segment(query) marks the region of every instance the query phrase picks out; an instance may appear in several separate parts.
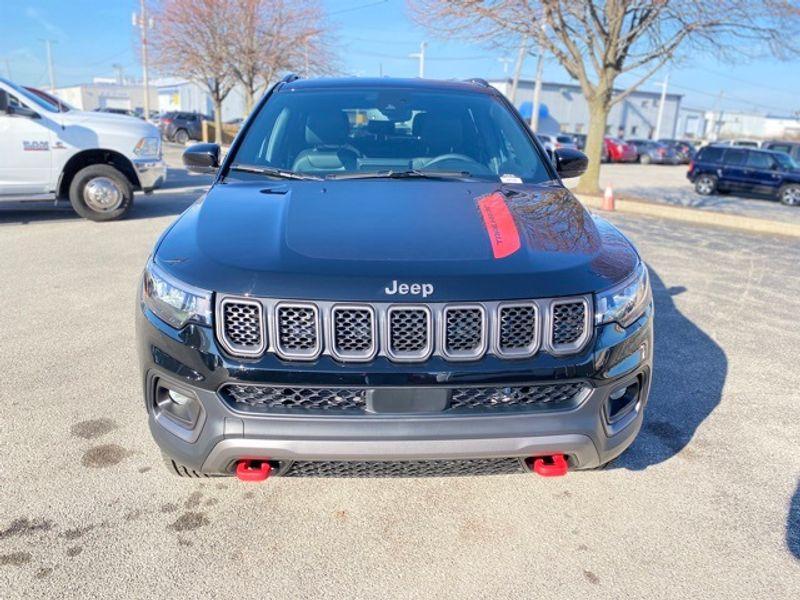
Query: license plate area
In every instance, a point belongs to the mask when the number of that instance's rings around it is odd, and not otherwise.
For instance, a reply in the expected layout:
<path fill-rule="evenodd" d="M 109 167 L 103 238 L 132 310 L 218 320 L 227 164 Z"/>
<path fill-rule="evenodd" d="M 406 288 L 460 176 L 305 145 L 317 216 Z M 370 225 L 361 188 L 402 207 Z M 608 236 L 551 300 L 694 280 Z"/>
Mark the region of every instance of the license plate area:
<path fill-rule="evenodd" d="M 376 388 L 368 391 L 367 396 L 367 411 L 374 413 L 420 413 L 439 412 L 443 411 L 448 407 L 450 402 L 451 390 L 444 388 Z"/>

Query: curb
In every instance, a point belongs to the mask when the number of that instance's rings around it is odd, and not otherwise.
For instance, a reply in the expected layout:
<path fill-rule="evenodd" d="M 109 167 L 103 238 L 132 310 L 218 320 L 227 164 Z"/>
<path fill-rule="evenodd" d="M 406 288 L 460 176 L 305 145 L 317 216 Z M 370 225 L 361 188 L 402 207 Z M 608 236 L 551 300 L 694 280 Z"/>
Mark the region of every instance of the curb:
<path fill-rule="evenodd" d="M 636 214 L 669 219 L 717 227 L 731 228 L 756 233 L 796 237 L 800 238 L 800 224 L 788 223 L 739 215 L 688 208 L 627 199 L 615 199 L 616 211 L 629 214 Z M 607 213 L 601 209 L 603 196 L 575 195 L 588 208 L 601 214 Z"/>

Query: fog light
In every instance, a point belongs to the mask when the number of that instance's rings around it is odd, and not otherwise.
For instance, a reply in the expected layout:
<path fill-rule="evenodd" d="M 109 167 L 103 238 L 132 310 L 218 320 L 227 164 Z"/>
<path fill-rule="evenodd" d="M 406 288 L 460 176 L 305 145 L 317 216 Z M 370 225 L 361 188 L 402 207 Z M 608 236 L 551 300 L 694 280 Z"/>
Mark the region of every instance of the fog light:
<path fill-rule="evenodd" d="M 639 400 L 640 384 L 638 379 L 624 386 L 611 391 L 605 405 L 606 417 L 609 423 L 612 424 L 623 418 L 635 408 Z"/>
<path fill-rule="evenodd" d="M 201 404 L 197 398 L 184 391 L 180 391 L 167 386 L 164 382 L 158 382 L 156 389 L 155 400 L 157 417 L 162 416 L 167 417 L 181 427 L 190 430 L 196 426 L 202 412 L 202 408 Z"/>

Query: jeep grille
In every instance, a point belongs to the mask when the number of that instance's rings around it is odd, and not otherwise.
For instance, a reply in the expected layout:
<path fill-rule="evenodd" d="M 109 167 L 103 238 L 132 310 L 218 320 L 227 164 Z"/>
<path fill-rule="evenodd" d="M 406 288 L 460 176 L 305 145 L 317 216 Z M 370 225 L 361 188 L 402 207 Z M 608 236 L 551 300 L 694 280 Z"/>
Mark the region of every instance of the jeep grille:
<path fill-rule="evenodd" d="M 343 303 L 331 301 L 290 301 L 267 298 L 246 298 L 218 295 L 215 321 L 217 337 L 226 353 L 233 356 L 256 357 L 269 350 L 285 360 L 314 360 L 324 354 L 343 362 L 366 362 L 380 356 L 399 362 L 422 362 L 434 354 L 451 361 L 480 359 L 486 352 L 505 359 L 523 359 L 533 357 L 540 349 L 557 356 L 580 352 L 593 337 L 591 297 L 578 297 L 507 302 L 404 304 L 378 303 Z"/>

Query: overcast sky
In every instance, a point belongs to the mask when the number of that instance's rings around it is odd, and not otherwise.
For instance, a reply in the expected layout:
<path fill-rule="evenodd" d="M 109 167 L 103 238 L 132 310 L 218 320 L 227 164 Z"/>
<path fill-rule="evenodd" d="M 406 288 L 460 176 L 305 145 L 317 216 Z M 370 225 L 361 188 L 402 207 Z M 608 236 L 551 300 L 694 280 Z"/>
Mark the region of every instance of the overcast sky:
<path fill-rule="evenodd" d="M 56 86 L 89 82 L 95 76 L 114 76 L 114 64 L 122 65 L 127 76 L 140 77 L 141 67 L 138 59 L 131 14 L 139 5 L 138 0 L 0 0 L 0 73 L 21 84 L 48 87 L 48 79 L 44 38 L 53 39 Z M 342 68 L 348 74 L 364 76 L 384 75 L 397 76 L 417 76 L 418 62 L 407 55 L 418 51 L 420 41 L 428 40 L 426 76 L 435 78 L 504 77 L 504 69 L 512 70 L 514 55 L 462 42 L 445 42 L 435 39 L 411 20 L 404 0 L 323 0 L 338 33 Z M 670 67 L 670 92 L 685 94 L 684 106 L 712 109 L 719 101 L 720 91 L 724 91 L 721 102 L 723 109 L 755 111 L 774 114 L 786 114 L 800 110 L 800 57 L 792 62 L 765 60 L 734 65 L 717 63 L 713 58 L 699 56 L 683 64 Z M 568 77 L 552 58 L 545 63 L 546 81 L 568 82 Z M 642 87 L 647 90 L 658 90 L 666 70 Z M 523 76 L 532 78 L 536 60 L 531 56 L 524 65 Z"/>

